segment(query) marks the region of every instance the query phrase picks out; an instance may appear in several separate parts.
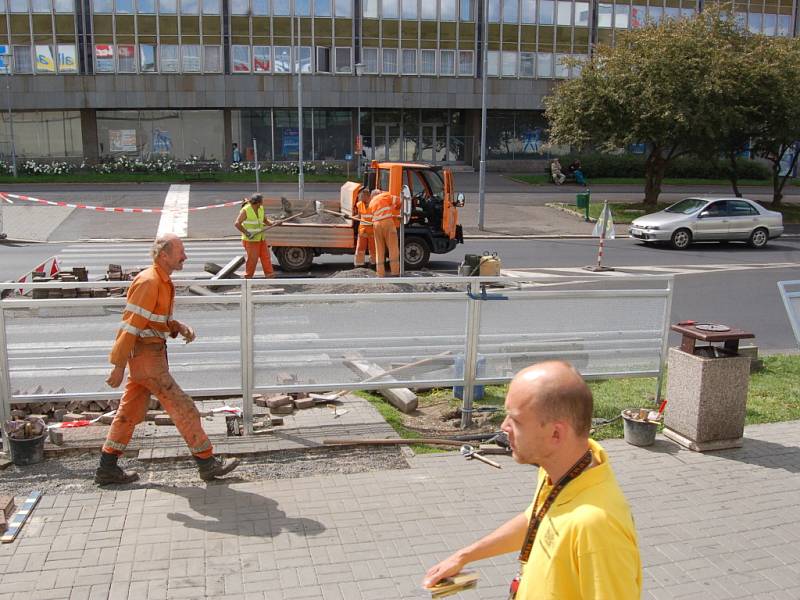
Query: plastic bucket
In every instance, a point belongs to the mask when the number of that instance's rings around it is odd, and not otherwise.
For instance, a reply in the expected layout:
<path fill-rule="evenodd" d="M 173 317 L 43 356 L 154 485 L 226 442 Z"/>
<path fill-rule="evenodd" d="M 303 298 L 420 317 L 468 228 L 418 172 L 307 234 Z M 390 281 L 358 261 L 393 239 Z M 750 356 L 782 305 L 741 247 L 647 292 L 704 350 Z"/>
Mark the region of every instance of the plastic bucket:
<path fill-rule="evenodd" d="M 45 433 L 40 436 L 35 438 L 17 439 L 8 437 L 10 453 L 12 462 L 18 466 L 23 466 L 36 464 L 44 461 L 44 451 Z"/>
<path fill-rule="evenodd" d="M 464 357 L 462 353 L 455 357 L 454 363 L 455 371 L 455 377 L 459 378 L 464 376 Z M 485 376 L 486 364 L 486 358 L 480 355 L 477 359 L 477 369 L 476 376 L 481 377 Z M 484 396 L 484 385 L 475 385 L 473 388 L 473 400 L 481 400 Z M 453 386 L 453 396 L 458 399 L 463 399 L 464 386 Z"/>
<path fill-rule="evenodd" d="M 654 444 L 658 423 L 641 421 L 632 419 L 623 412 L 622 415 L 623 420 L 624 438 L 627 443 L 637 446 L 648 446 Z"/>

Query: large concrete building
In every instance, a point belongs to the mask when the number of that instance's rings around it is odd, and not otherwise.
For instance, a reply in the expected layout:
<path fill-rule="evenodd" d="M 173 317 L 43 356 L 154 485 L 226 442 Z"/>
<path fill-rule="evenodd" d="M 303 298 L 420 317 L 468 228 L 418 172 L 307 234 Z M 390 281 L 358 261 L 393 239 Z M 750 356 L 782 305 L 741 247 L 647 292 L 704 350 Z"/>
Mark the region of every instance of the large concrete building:
<path fill-rule="evenodd" d="M 476 165 L 479 158 L 482 48 L 488 38 L 488 156 L 497 161 L 540 158 L 548 153 L 543 138 L 542 100 L 556 80 L 574 75 L 561 59 L 586 56 L 595 42 L 613 42 L 617 32 L 654 20 L 690 14 L 702 8 L 696 0 L 577 1 L 573 0 L 0 0 L 0 30 L 11 72 L 6 76 L 18 157 L 89 159 L 125 154 L 147 157 L 168 154 L 180 159 L 196 156 L 228 162 L 235 142 L 244 159 L 251 158 L 255 139 L 261 160 L 296 160 L 301 136 L 305 159 L 346 160 L 357 153 L 357 115 L 365 157 Z M 737 16 L 751 31 L 780 36 L 796 35 L 797 0 L 736 1 Z M 0 155 L 10 155 L 9 117 L 4 110 L 0 143 Z M 302 85 L 303 135 L 298 135 L 298 88 Z M 484 26 L 484 2 L 489 22 Z"/>

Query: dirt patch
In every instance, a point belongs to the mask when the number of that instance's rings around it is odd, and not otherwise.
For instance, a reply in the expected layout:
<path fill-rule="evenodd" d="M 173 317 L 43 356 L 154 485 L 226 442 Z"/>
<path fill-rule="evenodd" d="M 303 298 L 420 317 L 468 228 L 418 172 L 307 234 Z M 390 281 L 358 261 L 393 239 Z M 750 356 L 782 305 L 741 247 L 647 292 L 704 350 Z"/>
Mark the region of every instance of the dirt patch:
<path fill-rule="evenodd" d="M 421 403 L 413 414 L 402 415 L 403 425 L 408 429 L 419 433 L 425 437 L 447 437 L 461 435 L 467 433 L 491 433 L 499 430 L 499 425 L 492 420 L 497 411 L 478 411 L 473 413 L 472 424 L 467 431 L 461 428 L 461 412 L 458 401 L 444 399 L 431 402 Z"/>
<path fill-rule="evenodd" d="M 438 274 L 424 269 L 409 273 L 405 276 L 418 278 L 420 283 L 392 283 L 391 278 L 385 278 L 380 283 L 360 284 L 336 284 L 293 287 L 292 291 L 303 293 L 334 294 L 371 293 L 401 293 L 424 292 L 464 292 L 464 287 L 448 283 Z M 339 271 L 331 275 L 328 279 L 341 279 L 345 278 L 366 279 L 378 279 L 375 271 L 369 268 L 360 267 Z"/>

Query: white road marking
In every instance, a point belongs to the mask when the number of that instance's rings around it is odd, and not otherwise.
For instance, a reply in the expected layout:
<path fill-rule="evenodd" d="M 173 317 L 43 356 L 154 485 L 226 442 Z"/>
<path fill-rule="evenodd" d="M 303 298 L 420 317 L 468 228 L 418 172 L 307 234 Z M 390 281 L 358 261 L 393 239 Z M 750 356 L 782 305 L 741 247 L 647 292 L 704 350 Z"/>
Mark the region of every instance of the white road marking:
<path fill-rule="evenodd" d="M 173 233 L 181 237 L 186 237 L 188 232 L 188 214 L 190 191 L 190 185 L 176 185 L 170 185 L 163 207 L 164 212 L 162 213 L 157 233 L 157 237 L 167 233 Z"/>

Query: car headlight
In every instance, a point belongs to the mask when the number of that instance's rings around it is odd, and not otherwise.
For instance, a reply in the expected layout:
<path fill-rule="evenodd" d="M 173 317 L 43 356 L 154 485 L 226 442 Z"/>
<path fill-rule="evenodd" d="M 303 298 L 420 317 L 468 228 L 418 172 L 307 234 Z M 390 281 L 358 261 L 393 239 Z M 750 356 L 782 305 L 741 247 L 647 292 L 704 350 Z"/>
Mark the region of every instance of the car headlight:
<path fill-rule="evenodd" d="M 650 229 L 655 230 L 660 230 L 660 227 L 658 226 L 651 226 Z"/>

